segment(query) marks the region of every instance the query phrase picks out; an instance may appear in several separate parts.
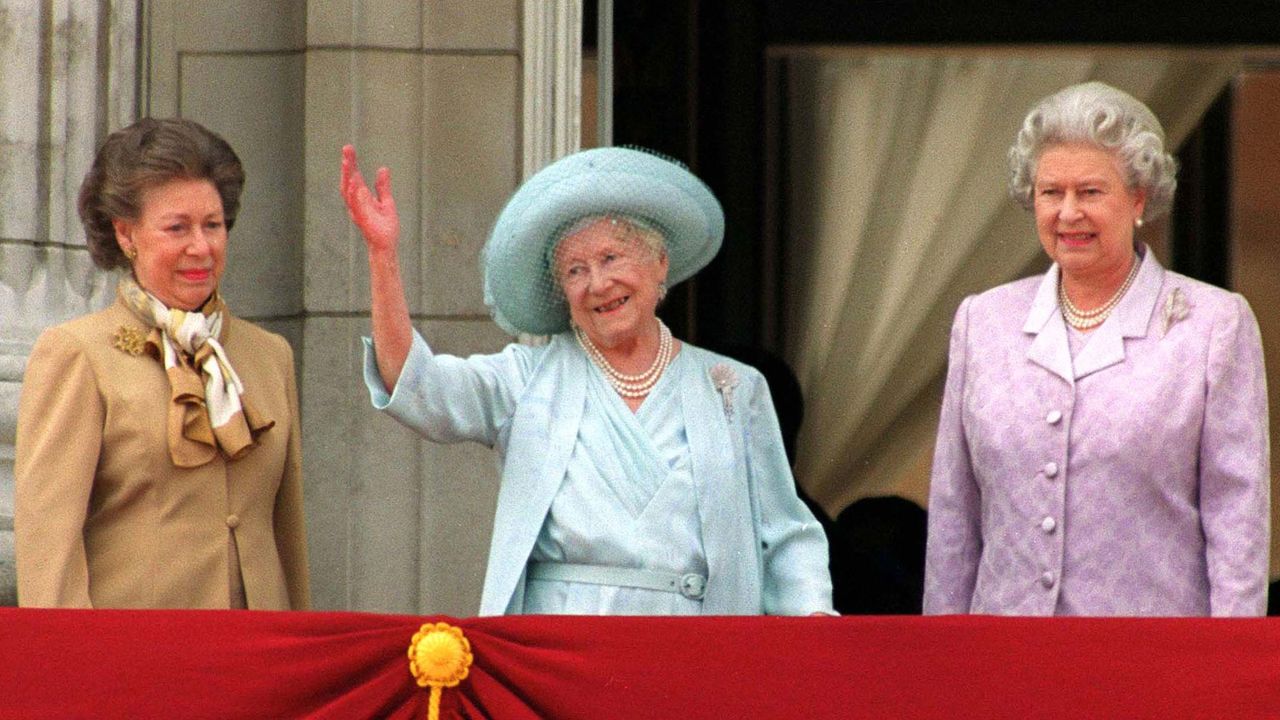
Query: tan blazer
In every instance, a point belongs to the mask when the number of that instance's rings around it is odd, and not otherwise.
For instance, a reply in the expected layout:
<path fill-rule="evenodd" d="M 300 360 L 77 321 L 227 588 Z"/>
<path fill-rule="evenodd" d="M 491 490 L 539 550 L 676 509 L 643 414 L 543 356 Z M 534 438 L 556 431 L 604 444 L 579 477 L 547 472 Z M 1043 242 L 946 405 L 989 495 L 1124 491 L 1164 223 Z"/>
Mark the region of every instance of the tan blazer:
<path fill-rule="evenodd" d="M 303 514 L 299 414 L 292 351 L 284 339 L 228 314 L 220 338 L 258 414 L 276 424 L 259 437 L 260 446 L 232 463 L 220 455 L 200 468 L 178 468 L 171 460 L 165 438 L 170 387 L 162 365 L 150 355 L 132 355 L 112 344 L 119 327 L 129 326 L 145 334 L 146 327 L 119 301 L 109 308 L 46 330 L 35 344 L 25 372 L 20 402 L 16 449 L 15 531 L 19 605 L 51 607 L 221 608 L 229 607 L 229 541 L 234 534 L 249 609 L 305 609 L 310 604 Z"/>

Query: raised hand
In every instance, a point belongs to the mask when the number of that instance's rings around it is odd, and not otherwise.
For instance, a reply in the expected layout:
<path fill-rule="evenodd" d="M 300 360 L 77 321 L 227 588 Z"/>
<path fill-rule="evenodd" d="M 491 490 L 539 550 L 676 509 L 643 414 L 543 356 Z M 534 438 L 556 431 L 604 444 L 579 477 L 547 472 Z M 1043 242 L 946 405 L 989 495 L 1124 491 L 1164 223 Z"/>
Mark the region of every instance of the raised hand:
<path fill-rule="evenodd" d="M 413 331 L 398 265 L 397 249 L 400 226 L 394 199 L 391 192 L 389 169 L 379 168 L 375 182 L 375 192 L 371 192 L 357 166 L 356 154 L 352 145 L 345 145 L 342 150 L 341 185 L 340 189 L 352 220 L 362 233 L 368 250 L 371 297 L 371 321 L 379 373 L 388 392 L 395 388 L 411 347 Z"/>
<path fill-rule="evenodd" d="M 345 145 L 342 150 L 341 181 L 340 191 L 345 201 L 351 219 L 361 232 L 371 254 L 380 251 L 394 251 L 397 247 L 400 228 L 399 218 L 391 191 L 390 171 L 385 167 L 379 168 L 376 175 L 374 191 L 370 190 L 357 166 L 356 152 L 352 145 Z"/>

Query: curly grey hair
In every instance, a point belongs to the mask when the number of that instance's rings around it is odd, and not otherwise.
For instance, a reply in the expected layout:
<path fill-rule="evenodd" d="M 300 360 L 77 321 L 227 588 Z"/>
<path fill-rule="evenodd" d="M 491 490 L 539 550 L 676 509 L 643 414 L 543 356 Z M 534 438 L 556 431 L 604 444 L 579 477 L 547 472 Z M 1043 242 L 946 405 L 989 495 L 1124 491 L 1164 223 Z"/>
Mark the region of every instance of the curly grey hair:
<path fill-rule="evenodd" d="M 1100 82 L 1092 81 L 1068 87 L 1042 99 L 1028 113 L 1008 154 L 1010 169 L 1009 190 L 1012 197 L 1028 210 L 1033 208 L 1033 193 L 1037 162 L 1045 147 L 1066 143 L 1088 143 L 1114 152 L 1121 163 L 1129 188 L 1145 190 L 1147 197 L 1143 216 L 1147 221 L 1159 217 L 1171 207 L 1176 186 L 1177 161 L 1164 150 L 1165 135 L 1159 121 L 1147 106 L 1127 93 Z"/>

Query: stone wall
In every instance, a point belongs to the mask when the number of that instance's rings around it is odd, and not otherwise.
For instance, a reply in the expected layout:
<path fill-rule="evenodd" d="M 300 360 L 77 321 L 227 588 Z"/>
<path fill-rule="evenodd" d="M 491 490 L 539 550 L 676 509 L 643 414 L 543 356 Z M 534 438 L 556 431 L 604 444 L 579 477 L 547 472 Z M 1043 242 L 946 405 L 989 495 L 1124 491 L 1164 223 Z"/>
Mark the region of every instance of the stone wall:
<path fill-rule="evenodd" d="M 0 480 L 0 604 L 12 601 L 12 449 L 20 376 L 31 343 L 42 328 L 110 302 L 115 279 L 91 269 L 75 217 L 73 196 L 102 136 L 142 115 L 191 117 L 226 137 L 243 159 L 248 179 L 221 289 L 233 311 L 288 337 L 297 357 L 303 416 L 305 488 L 315 605 L 322 609 L 469 615 L 478 605 L 496 488 L 496 459 L 487 447 L 431 445 L 371 409 L 360 378 L 360 336 L 368 333 L 369 287 L 364 251 L 337 194 L 339 148 L 356 143 L 365 169 L 390 166 L 403 225 L 402 264 L 413 320 L 435 348 L 449 353 L 490 352 L 511 341 L 492 324 L 482 303 L 479 251 L 496 213 L 524 175 L 577 146 L 581 0 L 348 0 L 50 3 L 39 0 L 0 0 L 0 143 Z M 107 9 L 108 16 L 71 17 L 84 5 Z"/>

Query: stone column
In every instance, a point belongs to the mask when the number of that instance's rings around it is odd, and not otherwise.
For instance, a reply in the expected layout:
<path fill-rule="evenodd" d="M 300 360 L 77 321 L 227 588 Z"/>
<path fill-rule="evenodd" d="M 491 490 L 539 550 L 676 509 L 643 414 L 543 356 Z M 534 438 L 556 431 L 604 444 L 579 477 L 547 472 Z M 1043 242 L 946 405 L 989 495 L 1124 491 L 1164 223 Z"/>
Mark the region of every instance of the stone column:
<path fill-rule="evenodd" d="M 112 297 L 115 277 L 95 270 L 88 256 L 75 207 L 79 184 L 105 131 L 134 120 L 136 112 L 138 0 L 106 0 L 90 3 L 67 0 L 0 0 L 0 161 L 0 322 L 0 605 L 16 604 L 13 558 L 13 452 L 18 398 L 25 359 L 35 338 L 44 327 L 104 306 Z"/>

